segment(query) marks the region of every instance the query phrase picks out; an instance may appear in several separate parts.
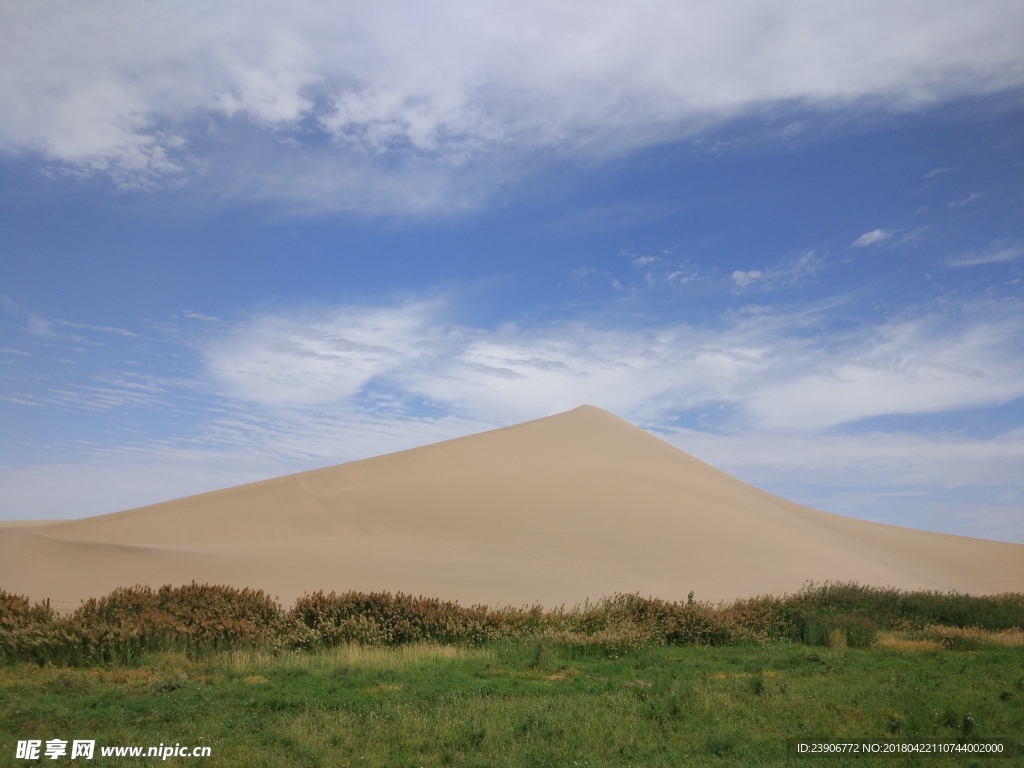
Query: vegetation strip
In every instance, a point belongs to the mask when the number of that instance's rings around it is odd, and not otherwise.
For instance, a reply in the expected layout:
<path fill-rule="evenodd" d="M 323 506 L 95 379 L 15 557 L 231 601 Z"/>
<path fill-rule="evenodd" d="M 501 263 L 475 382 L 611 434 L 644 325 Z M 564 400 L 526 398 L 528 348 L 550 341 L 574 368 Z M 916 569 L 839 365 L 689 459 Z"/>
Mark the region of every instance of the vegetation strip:
<path fill-rule="evenodd" d="M 37 603 L 0 591 L 0 661 L 62 665 L 131 663 L 148 653 L 177 650 L 195 659 L 205 653 L 239 649 L 256 649 L 271 653 L 329 648 L 345 645 L 390 646 L 423 643 L 481 646 L 511 639 L 536 638 L 568 646 L 597 647 L 616 653 L 654 645 L 728 645 L 782 640 L 834 647 L 868 647 L 877 641 L 879 631 L 889 632 L 887 643 L 920 642 L 967 650 L 989 644 L 1011 645 L 1020 641 L 1024 618 L 1024 593 L 979 597 L 954 593 L 910 592 L 851 584 L 809 585 L 796 594 L 779 597 L 767 596 L 714 605 L 689 600 L 674 602 L 634 595 L 618 595 L 571 609 L 465 607 L 438 599 L 386 593 L 316 593 L 302 597 L 287 611 L 262 591 L 194 584 L 180 586 L 119 588 L 105 597 L 87 600 L 73 613 L 61 616 L 46 603 Z"/>

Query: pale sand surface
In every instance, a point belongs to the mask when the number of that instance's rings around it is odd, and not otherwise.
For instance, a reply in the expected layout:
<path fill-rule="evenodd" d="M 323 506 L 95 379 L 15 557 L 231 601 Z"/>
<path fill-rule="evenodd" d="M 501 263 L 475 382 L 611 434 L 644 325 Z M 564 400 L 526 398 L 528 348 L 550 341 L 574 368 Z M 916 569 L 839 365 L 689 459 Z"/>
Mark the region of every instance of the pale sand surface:
<path fill-rule="evenodd" d="M 977 594 L 1024 590 L 1024 546 L 913 530 L 844 518 L 794 504 L 748 486 L 604 411 L 586 406 L 556 416 L 398 453 L 82 520 L 0 526 L 0 587 L 67 609 L 121 585 L 205 582 L 262 588 L 288 604 L 304 592 L 318 590 L 402 591 L 470 603 L 572 605 L 621 591 L 681 600 L 693 589 L 698 599 L 718 601 L 769 593 L 795 592 L 807 581 L 849 581 L 911 589 L 956 590 Z"/>

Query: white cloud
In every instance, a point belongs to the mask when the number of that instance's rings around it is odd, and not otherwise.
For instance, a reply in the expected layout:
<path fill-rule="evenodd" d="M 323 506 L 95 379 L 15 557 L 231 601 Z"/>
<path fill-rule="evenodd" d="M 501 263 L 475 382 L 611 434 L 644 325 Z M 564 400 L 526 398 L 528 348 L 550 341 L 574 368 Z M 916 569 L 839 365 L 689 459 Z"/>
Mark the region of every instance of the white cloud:
<path fill-rule="evenodd" d="M 352 406 L 383 395 L 429 401 L 439 411 L 489 423 L 511 423 L 590 403 L 653 424 L 680 412 L 700 413 L 725 408 L 732 428 L 793 432 L 819 431 L 868 418 L 896 414 L 920 414 L 997 405 L 1024 396 L 1024 323 L 1019 303 L 921 308 L 884 322 L 850 325 L 839 303 L 786 312 L 761 309 L 729 314 L 712 324 L 651 323 L 617 327 L 589 322 L 566 322 L 527 328 L 511 325 L 491 329 L 467 326 L 451 320 L 456 308 L 441 300 L 415 300 L 389 305 L 345 306 L 327 310 L 264 315 L 231 326 L 221 323 L 186 326 L 201 352 L 201 361 L 191 360 L 191 348 L 119 328 L 37 318 L 49 335 L 25 337 L 45 346 L 45 356 L 67 355 L 84 370 L 63 376 L 59 386 L 6 393 L 22 401 L 82 411 L 114 413 L 129 408 L 165 409 L 181 401 L 214 396 L 275 409 Z M 143 366 L 111 372 L 107 352 L 94 357 L 88 349 L 104 349 L 108 337 L 122 339 L 130 359 L 163 360 L 161 375 L 148 374 Z M 207 382 L 196 381 L 197 361 L 205 371 Z M 64 338 L 53 329 L 75 331 Z M 172 375 L 166 361 L 179 369 Z"/>
<path fill-rule="evenodd" d="M 984 193 L 973 192 L 963 198 L 948 204 L 947 207 L 951 209 L 966 206 L 985 196 Z"/>
<path fill-rule="evenodd" d="M 138 334 L 119 327 L 103 326 L 99 326 L 57 319 L 49 321 L 55 325 L 87 331 L 93 331 L 112 334 L 127 337 L 137 336 Z"/>
<path fill-rule="evenodd" d="M 187 309 L 182 311 L 182 316 L 191 319 L 206 322 L 219 322 L 219 317 L 208 315 L 190 310 Z"/>
<path fill-rule="evenodd" d="M 760 270 L 753 270 L 745 271 L 737 270 L 732 273 L 732 279 L 738 291 L 745 291 L 758 283 L 764 278 L 764 272 Z"/>
<path fill-rule="evenodd" d="M 744 271 L 736 269 L 731 276 L 734 292 L 739 293 L 754 289 L 767 290 L 774 290 L 788 286 L 798 285 L 812 278 L 824 265 L 824 261 L 816 255 L 812 249 L 797 258 L 765 269 Z"/>
<path fill-rule="evenodd" d="M 604 155 L 673 139 L 773 103 L 796 103 L 824 110 L 845 109 L 863 102 L 901 110 L 1024 84 L 1023 6 L 1011 0 L 952 2 L 863 0 L 842 5 L 771 1 L 714 5 L 651 0 L 635 3 L 332 3 L 316 0 L 296 4 L 168 2 L 72 4 L 44 0 L 0 6 L 0 150 L 34 154 L 80 173 L 108 172 L 122 185 L 149 184 L 162 177 L 186 177 L 232 196 L 267 197 L 359 210 L 432 210 L 478 204 L 483 193 L 508 179 L 509 157 L 525 158 L 537 150 Z"/>
<path fill-rule="evenodd" d="M 1010 262 L 1024 257 L 1024 247 L 1010 244 L 1004 241 L 998 241 L 991 244 L 987 250 L 962 255 L 948 260 L 947 265 L 951 267 L 967 267 Z"/>
<path fill-rule="evenodd" d="M 28 318 L 28 328 L 30 333 L 34 336 L 44 338 L 49 337 L 53 337 L 55 334 L 49 321 L 38 316 L 30 315 Z"/>
<path fill-rule="evenodd" d="M 765 340 L 747 340 L 751 330 L 741 324 L 729 333 L 713 334 L 685 326 L 630 330 L 602 329 L 579 323 L 527 331 L 510 325 L 494 330 L 468 328 L 444 321 L 441 304 L 414 303 L 386 308 L 346 308 L 317 317 L 289 318 L 277 316 L 257 319 L 206 345 L 205 354 L 210 372 L 233 397 L 279 407 L 342 402 L 379 387 L 425 398 L 472 418 L 507 423 L 568 409 L 587 401 L 624 414 L 636 411 L 651 401 L 668 398 L 671 407 L 690 407 L 724 398 L 739 379 L 754 372 L 751 366 L 764 351 L 751 346 Z"/>
<path fill-rule="evenodd" d="M 418 357 L 437 351 L 433 348 L 443 343 L 443 331 L 434 327 L 436 306 L 418 303 L 395 308 L 372 308 L 349 307 L 318 317 L 263 317 L 210 344 L 205 351 L 210 370 L 231 394 L 269 405 L 289 405 L 340 402 L 357 394 L 375 377 L 415 362 Z"/>
<path fill-rule="evenodd" d="M 892 233 L 889 231 L 881 229 L 876 229 L 863 234 L 852 243 L 853 247 L 866 247 L 878 243 L 891 237 Z"/>
<path fill-rule="evenodd" d="M 1011 479 L 1024 460 L 1024 430 L 1015 430 L 992 438 L 982 439 L 939 433 L 876 432 L 853 434 L 818 434 L 806 433 L 781 435 L 764 432 L 746 432 L 738 434 L 719 434 L 690 429 L 666 430 L 665 437 L 678 446 L 701 457 L 716 466 L 757 477 L 759 481 L 766 481 L 770 473 L 782 471 L 791 477 L 802 470 L 808 484 L 814 484 L 813 478 L 827 476 L 829 483 L 839 486 L 883 484 L 945 488 L 981 483 L 999 484 Z"/>
<path fill-rule="evenodd" d="M 770 429 L 818 429 L 879 415 L 932 413 L 1003 403 L 1024 396 L 1024 348 L 1020 341 L 1022 329 L 1020 319 L 1007 314 L 993 318 L 968 318 L 963 326 L 937 315 L 891 322 L 871 330 L 871 335 L 834 350 L 813 348 L 790 352 L 785 358 L 789 374 L 780 381 L 764 381 L 743 404 L 756 423 Z"/>
<path fill-rule="evenodd" d="M 1024 396 L 1024 325 L 1017 303 L 960 310 L 955 316 L 946 308 L 830 334 L 829 307 L 788 314 L 764 311 L 731 316 L 719 327 L 667 325 L 642 328 L 602 328 L 580 322 L 530 329 L 508 326 L 493 330 L 462 327 L 445 320 L 443 304 L 412 303 L 385 308 L 344 308 L 318 317 L 257 319 L 206 345 L 208 369 L 232 396 L 274 406 L 337 403 L 379 389 L 422 397 L 473 419 L 513 422 L 592 403 L 632 418 L 657 419 L 680 411 L 729 406 L 736 424 L 777 431 L 816 431 L 874 416 L 931 413 L 1003 403 Z"/>
<path fill-rule="evenodd" d="M 986 439 L 946 433 L 876 432 L 852 434 L 777 434 L 759 431 L 745 431 L 722 434 L 692 429 L 656 430 L 659 436 L 693 455 L 756 486 L 805 503 L 817 503 L 831 511 L 866 514 L 871 511 L 884 517 L 887 505 L 891 514 L 899 506 L 905 511 L 914 505 L 905 499 L 917 499 L 933 505 L 954 490 L 992 488 L 992 502 L 1020 509 L 1018 498 L 1021 487 L 1019 468 L 1024 460 L 1024 431 L 1018 429 Z M 1013 536 L 1024 542 L 1024 516 L 1018 516 Z M 899 524 L 898 514 L 892 514 L 888 521 Z M 976 491 L 974 507 L 980 506 Z M 893 499 L 905 497 L 899 505 Z"/>
<path fill-rule="evenodd" d="M 630 258 L 632 265 L 643 272 L 643 280 L 648 288 L 676 288 L 691 283 L 699 278 L 700 270 L 692 264 L 687 262 L 677 262 L 666 258 L 649 255 L 637 255 Z M 614 287 L 621 287 L 620 283 Z"/>

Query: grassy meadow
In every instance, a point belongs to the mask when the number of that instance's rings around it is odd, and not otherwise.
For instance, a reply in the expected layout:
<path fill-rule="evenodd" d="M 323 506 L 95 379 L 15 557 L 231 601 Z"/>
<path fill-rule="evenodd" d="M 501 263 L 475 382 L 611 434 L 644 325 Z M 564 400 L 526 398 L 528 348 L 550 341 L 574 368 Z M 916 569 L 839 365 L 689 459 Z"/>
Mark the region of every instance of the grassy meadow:
<path fill-rule="evenodd" d="M 435 600 L 380 594 L 312 595 L 285 611 L 259 592 L 193 585 L 179 588 L 121 590 L 65 616 L 0 593 L 0 765 L 31 765 L 14 757 L 18 739 L 89 738 L 98 742 L 94 765 L 134 762 L 131 758 L 100 756 L 99 745 L 187 744 L 211 746 L 211 758 L 169 760 L 220 766 L 517 766 L 839 765 L 853 759 L 796 757 L 789 740 L 822 738 L 891 741 L 967 742 L 1001 737 L 1024 742 L 1024 595 L 982 598 L 831 585 L 806 588 L 796 595 L 711 606 L 689 600 L 676 604 L 624 595 L 569 611 L 467 608 Z M 856 758 L 863 766 L 1024 764 L 1023 752 L 1004 758 Z"/>

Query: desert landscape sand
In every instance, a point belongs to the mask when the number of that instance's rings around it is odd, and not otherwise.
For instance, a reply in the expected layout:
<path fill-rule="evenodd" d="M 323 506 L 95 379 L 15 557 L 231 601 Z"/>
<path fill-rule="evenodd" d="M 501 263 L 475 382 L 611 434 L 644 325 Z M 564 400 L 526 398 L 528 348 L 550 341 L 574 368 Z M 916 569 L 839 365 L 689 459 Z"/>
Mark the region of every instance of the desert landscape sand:
<path fill-rule="evenodd" d="M 808 580 L 856 581 L 873 585 L 986 594 L 1024 590 L 1024 545 L 946 535 L 861 521 L 800 506 L 748 486 L 603 410 L 585 405 L 567 413 L 420 448 L 100 516 L 70 521 L 0 523 L 0 588 L 67 609 L 119 586 L 178 584 L 197 581 L 263 589 L 286 603 L 311 590 L 401 591 L 469 603 L 571 605 L 622 591 L 680 601 L 693 589 L 698 599 L 714 601 L 796 591 Z"/>

